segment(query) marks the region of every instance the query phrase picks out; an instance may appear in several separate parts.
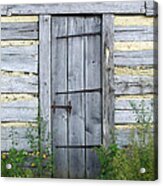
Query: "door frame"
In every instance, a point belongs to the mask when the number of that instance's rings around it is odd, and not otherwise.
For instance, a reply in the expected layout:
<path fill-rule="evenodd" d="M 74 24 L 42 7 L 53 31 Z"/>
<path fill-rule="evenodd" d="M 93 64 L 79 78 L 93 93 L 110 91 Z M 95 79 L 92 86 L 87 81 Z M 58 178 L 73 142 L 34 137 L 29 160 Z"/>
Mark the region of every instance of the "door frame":
<path fill-rule="evenodd" d="M 101 63 L 102 70 L 101 74 L 102 82 L 102 123 L 102 141 L 105 146 L 108 146 L 111 139 L 111 130 L 114 124 L 114 89 L 115 91 L 114 84 L 114 69 L 113 56 L 114 40 L 113 36 L 114 32 L 114 15 L 110 14 L 101 14 L 102 28 L 101 45 L 102 49 L 101 50 L 101 57 L 102 65 Z M 40 15 L 39 18 L 39 80 L 40 90 L 39 88 L 40 98 L 39 96 L 40 102 L 40 115 L 43 119 L 47 126 L 46 129 L 46 136 L 51 130 L 51 107 L 52 103 L 51 96 L 51 88 L 52 90 L 51 83 L 51 61 L 52 57 L 51 48 L 51 15 Z"/>

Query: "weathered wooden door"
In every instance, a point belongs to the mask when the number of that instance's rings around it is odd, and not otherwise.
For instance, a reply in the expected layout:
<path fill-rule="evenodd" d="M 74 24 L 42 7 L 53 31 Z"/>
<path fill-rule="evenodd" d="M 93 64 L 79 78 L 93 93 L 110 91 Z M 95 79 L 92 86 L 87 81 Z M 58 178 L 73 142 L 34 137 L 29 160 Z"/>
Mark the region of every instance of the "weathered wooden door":
<path fill-rule="evenodd" d="M 56 177 L 68 178 L 92 178 L 99 174 L 99 164 L 96 156 L 92 149 L 92 148 L 100 145 L 102 141 L 102 127 L 101 104 L 101 27 L 101 18 L 97 16 L 53 16 L 52 19 L 52 102 L 53 100 L 52 111 L 53 143 L 55 155 L 56 173 Z"/>

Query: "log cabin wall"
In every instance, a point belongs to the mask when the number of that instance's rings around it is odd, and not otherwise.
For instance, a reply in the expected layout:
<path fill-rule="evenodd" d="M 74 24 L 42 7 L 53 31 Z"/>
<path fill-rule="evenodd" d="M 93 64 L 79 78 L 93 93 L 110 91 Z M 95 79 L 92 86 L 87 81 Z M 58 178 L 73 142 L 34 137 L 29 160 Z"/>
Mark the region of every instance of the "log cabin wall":
<path fill-rule="evenodd" d="M 18 142 L 17 148 L 31 150 L 27 144 L 26 131 L 29 127 L 38 127 L 37 123 L 39 100 L 39 50 L 39 16 L 31 15 L 16 15 L 8 16 L 2 15 L 1 20 L 1 55 L 2 53 L 1 63 L 1 139 L 2 151 L 8 151 L 12 146 L 12 141 L 9 136 L 12 129 L 15 133 L 15 137 Z M 114 77 L 115 99 L 115 125 L 117 136 L 117 141 L 120 146 L 127 145 L 127 135 L 130 129 L 137 121 L 132 108 L 130 105 L 130 101 L 135 102 L 138 108 L 141 100 L 144 100 L 146 107 L 151 107 L 151 102 L 153 102 L 156 92 L 154 89 L 156 83 L 154 78 L 157 73 L 157 51 L 155 42 L 157 41 L 157 21 L 155 16 L 138 15 L 134 14 L 123 15 L 115 13 L 114 18 L 114 54 L 113 58 L 114 64 Z M 19 10 L 15 9 L 15 14 L 19 14 Z"/>

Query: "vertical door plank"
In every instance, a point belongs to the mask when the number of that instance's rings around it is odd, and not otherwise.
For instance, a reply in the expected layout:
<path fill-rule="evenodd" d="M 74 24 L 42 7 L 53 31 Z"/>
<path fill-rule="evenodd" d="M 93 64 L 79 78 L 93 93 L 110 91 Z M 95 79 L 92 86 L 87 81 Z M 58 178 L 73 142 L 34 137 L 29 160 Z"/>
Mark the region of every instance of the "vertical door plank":
<path fill-rule="evenodd" d="M 100 174 L 100 163 L 95 151 L 92 149 L 86 149 L 86 175 L 88 179 L 98 179 L 98 178 Z"/>
<path fill-rule="evenodd" d="M 102 18 L 103 23 L 101 24 L 103 25 L 102 30 L 102 87 L 103 91 L 102 100 L 103 106 L 102 104 L 103 116 L 103 143 L 106 147 L 107 146 L 111 143 L 113 124 L 114 126 L 114 83 L 113 79 L 114 71 L 113 54 L 114 34 L 113 26 L 114 24 L 114 15 L 104 14 Z"/>
<path fill-rule="evenodd" d="M 84 88 L 84 39 L 81 37 L 73 37 L 68 39 L 68 90 L 79 90 Z M 69 127 L 68 133 L 69 137 L 69 145 L 84 145 L 85 143 L 85 130 L 84 109 L 84 94 L 80 93 L 76 93 L 78 94 L 69 94 L 68 98 L 71 102 L 72 106 L 72 111 L 70 115 L 69 114 L 69 119 L 68 123 Z M 84 160 L 85 154 L 85 150 L 81 148 L 82 149 L 78 148 L 79 149 L 69 149 L 69 173 L 71 178 L 79 178 L 84 177 L 85 171 L 85 158 Z M 69 17 L 68 20 L 69 20 L 68 24 L 68 34 L 71 35 L 78 33 L 79 30 L 84 29 L 83 23 L 84 19 L 81 17 Z"/>
<path fill-rule="evenodd" d="M 67 105 L 67 95 L 63 95 L 55 94 L 58 92 L 62 91 L 67 92 L 67 40 L 65 39 L 57 39 L 57 35 L 62 34 L 66 35 L 67 33 L 67 17 L 53 17 L 52 22 L 52 52 L 53 56 L 52 61 L 52 98 L 53 104 L 60 105 Z M 56 146 L 67 145 L 67 111 L 64 109 L 55 109 L 55 113 L 53 110 L 52 124 L 53 122 L 53 142 L 54 147 Z M 67 149 L 57 148 L 58 149 L 54 149 L 56 166 L 56 177 L 67 178 L 68 176 L 68 154 Z"/>
<path fill-rule="evenodd" d="M 70 148 L 69 151 L 69 174 L 70 178 L 74 178 L 77 179 L 81 178 L 85 178 L 85 173 L 84 175 L 85 171 L 85 150 L 81 148 Z"/>
<path fill-rule="evenodd" d="M 101 88 L 101 39 L 99 35 L 94 35 L 96 36 L 89 36 L 85 38 L 85 86 L 88 90 L 89 89 Z M 100 145 L 101 143 L 101 96 L 100 92 L 93 92 L 91 93 L 86 93 L 85 96 L 86 121 L 86 145 Z M 90 149 L 86 149 L 86 170 L 87 178 L 94 178 L 98 175 L 99 171 L 99 162 L 97 161 L 97 157 L 95 153 Z M 86 19 L 85 30 L 87 32 L 92 29 L 93 28 L 99 27 L 100 23 L 100 21 L 99 17 L 89 17 Z"/>
<path fill-rule="evenodd" d="M 40 115 L 43 120 L 43 124 L 46 124 L 46 129 L 45 138 L 47 138 L 49 132 L 51 132 L 51 87 L 51 16 L 47 15 L 40 15 L 39 20 L 39 65 L 39 91 L 40 111 Z M 46 139 L 43 143 L 43 145 L 47 145 Z M 43 127 L 42 125 L 40 129 L 44 128 Z"/>
<path fill-rule="evenodd" d="M 56 148 L 54 152 L 54 156 L 55 160 L 54 167 L 55 168 L 54 173 L 54 177 L 59 178 L 68 178 L 68 162 L 67 149 L 65 148 Z"/>

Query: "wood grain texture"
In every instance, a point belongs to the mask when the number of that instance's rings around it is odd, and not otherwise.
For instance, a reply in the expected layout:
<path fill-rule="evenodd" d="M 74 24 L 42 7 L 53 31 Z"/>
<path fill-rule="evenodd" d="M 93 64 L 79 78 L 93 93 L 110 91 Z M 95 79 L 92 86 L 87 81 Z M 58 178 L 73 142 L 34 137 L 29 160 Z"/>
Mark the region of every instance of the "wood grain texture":
<path fill-rule="evenodd" d="M 47 15 L 45 15 L 39 17 L 39 63 L 39 95 L 40 113 L 40 117 L 41 117 L 43 121 L 42 120 L 41 126 L 46 125 L 45 128 L 44 142 L 41 144 L 44 146 L 48 145 L 46 140 L 48 137 L 48 135 L 51 131 L 51 16 Z M 43 127 L 39 128 L 42 130 Z"/>
<path fill-rule="evenodd" d="M 27 130 L 29 129 L 33 129 L 30 127 L 19 127 L 14 126 L 14 127 L 10 128 L 12 127 L 1 127 L 1 151 L 9 151 L 9 149 L 13 147 L 12 140 L 12 138 L 8 136 L 12 133 L 10 132 L 14 133 L 14 142 L 17 143 L 17 144 L 18 145 L 14 146 L 17 150 L 21 150 L 23 149 L 29 151 L 31 151 L 30 145 L 28 143 L 27 134 Z M 33 130 L 33 133 L 32 133 L 35 138 L 36 136 L 37 138 L 38 134 L 37 130 Z"/>
<path fill-rule="evenodd" d="M 114 122 L 114 86 L 113 88 L 114 82 L 113 76 L 114 72 L 113 55 L 113 47 L 114 49 L 113 43 L 114 43 L 113 39 L 114 27 L 113 28 L 114 19 L 113 15 L 103 15 L 102 19 L 103 21 L 102 26 L 103 24 L 102 37 L 102 53 L 103 51 L 102 58 L 102 75 L 103 73 L 102 82 L 103 93 L 102 98 L 102 104 L 103 114 L 102 112 L 103 120 L 103 144 L 106 146 L 108 146 L 111 141 L 111 137 L 110 133 L 112 129 Z"/>
<path fill-rule="evenodd" d="M 52 31 L 53 29 L 52 36 L 52 55 L 53 53 L 52 60 L 52 101 L 55 101 L 56 106 L 57 105 L 67 105 L 67 95 L 57 95 L 54 93 L 61 91 L 67 92 L 67 42 L 65 39 L 57 40 L 56 37 L 60 34 L 66 34 L 67 32 L 67 18 L 65 17 L 53 17 L 52 20 Z M 62 109 L 56 109 L 52 114 L 53 133 L 54 139 L 54 145 L 67 145 L 67 114 L 66 110 Z M 69 169 L 65 167 L 64 169 Z M 63 155 L 66 156 L 66 155 L 67 154 Z"/>
<path fill-rule="evenodd" d="M 124 14 L 145 14 L 146 10 L 145 9 L 145 2 L 143 1 L 137 1 L 133 2 L 111 2 L 85 3 L 71 3 L 51 4 L 45 4 L 47 5 L 39 4 L 34 4 L 22 5 L 24 4 L 18 5 L 1 5 L 1 14 L 4 15 L 18 15 L 16 14 L 22 15 L 26 15 L 45 14 L 77 14 L 82 13 L 86 14 L 105 13 Z"/>
<path fill-rule="evenodd" d="M 154 81 L 153 77 L 147 76 L 135 76 L 125 75 L 117 76 L 118 75 L 114 76 L 115 86 L 115 94 L 117 95 L 121 95 L 127 94 L 125 95 L 134 94 L 145 94 L 154 93 Z"/>
<path fill-rule="evenodd" d="M 69 162 L 68 158 L 67 153 L 68 155 L 68 149 L 61 148 L 57 148 L 56 150 L 55 148 L 55 163 L 56 161 L 55 166 L 55 177 L 58 178 L 68 178 L 68 160 Z"/>
<path fill-rule="evenodd" d="M 11 137 L 9 137 L 12 131 L 14 134 L 14 138 L 18 139 L 16 140 L 27 139 L 27 131 L 29 130 L 33 130 L 33 135 L 36 137 L 38 134 L 37 127 L 33 127 L 29 126 L 32 124 L 30 123 L 28 123 L 28 127 L 20 127 L 14 126 L 10 127 L 6 126 L 8 127 L 3 127 L 2 125 L 1 130 L 1 139 L 4 140 L 11 140 Z"/>
<path fill-rule="evenodd" d="M 16 40 L 21 39 L 30 40 L 34 39 L 37 40 L 38 38 L 38 24 L 36 23 L 1 23 L 1 40 Z"/>
<path fill-rule="evenodd" d="M 142 105 L 140 104 L 143 102 L 145 109 L 150 110 L 153 108 L 153 100 L 151 99 L 145 99 L 147 100 L 141 99 L 130 99 L 120 100 L 116 99 L 115 104 L 115 109 L 118 110 L 133 110 L 133 106 L 132 108 L 131 103 L 134 103 L 137 109 L 141 109 Z"/>
<path fill-rule="evenodd" d="M 97 179 L 97 178 L 100 173 L 100 165 L 99 160 L 97 156 L 95 151 L 92 149 L 86 149 L 86 178 L 91 179 Z"/>
<path fill-rule="evenodd" d="M 136 123 L 138 123 L 137 118 L 137 114 L 132 110 L 115 110 L 115 123 L 118 124 L 124 124 L 124 125 L 128 123 L 138 124 Z M 153 116 L 151 116 L 151 124 L 153 121 Z M 146 114 L 148 114 L 148 115 L 152 113 L 147 111 Z"/>
<path fill-rule="evenodd" d="M 16 122 L 14 121 L 29 122 L 35 122 L 37 120 L 38 112 L 38 101 L 36 97 L 35 99 L 31 100 L 24 101 L 15 100 L 17 101 L 12 101 L 4 103 L 1 103 L 1 121 L 3 122 L 12 121 Z"/>
<path fill-rule="evenodd" d="M 32 45 L 30 46 L 23 46 L 15 47 L 17 46 L 2 47 L 1 50 L 1 70 L 8 71 L 26 72 L 33 73 L 38 73 L 38 46 L 36 45 Z"/>
<path fill-rule="evenodd" d="M 76 38 L 70 38 L 68 41 L 68 90 L 79 90 L 84 88 L 84 40 L 81 36 Z M 72 105 L 72 110 L 70 115 L 69 113 L 69 119 L 68 123 L 69 131 L 69 137 L 68 135 L 70 145 L 85 145 L 85 121 L 84 116 L 85 118 L 84 105 L 84 95 L 81 93 L 77 94 L 68 95 L 68 100 L 70 100 Z M 81 178 L 85 176 L 85 149 L 80 148 L 82 149 L 69 149 L 69 174 L 70 178 Z M 80 29 L 84 29 L 84 18 L 82 17 L 69 17 L 68 19 L 69 23 L 68 32 L 70 34 L 76 34 Z"/>
<path fill-rule="evenodd" d="M 153 64 L 158 63 L 154 61 L 154 59 L 157 60 L 156 55 L 157 57 L 157 53 L 153 50 L 142 50 L 144 51 L 138 50 L 140 51 L 115 51 L 114 54 L 114 64 L 117 66 L 126 66 L 131 67 L 129 66 L 133 67 L 140 66 L 150 66 L 148 67 L 153 66 L 157 66 Z"/>
<path fill-rule="evenodd" d="M 72 178 L 78 179 L 86 177 L 85 176 L 85 151 L 81 148 L 82 149 L 78 148 L 80 149 L 68 149 L 69 153 L 69 177 Z"/>
<path fill-rule="evenodd" d="M 115 29 L 115 33 L 114 35 L 115 41 L 154 41 L 154 35 L 155 34 L 158 34 L 157 30 L 155 29 L 156 30 L 155 33 L 154 32 L 154 30 L 153 26 L 129 26 L 121 27 L 116 26 Z"/>
<path fill-rule="evenodd" d="M 6 75 L 2 75 L 1 78 L 1 92 L 4 93 L 38 93 L 38 77 L 33 75 L 31 76 L 26 75 L 20 76 L 14 76 Z"/>
<path fill-rule="evenodd" d="M 67 33 L 67 17 L 59 17 L 55 16 L 53 17 L 52 18 L 52 77 L 51 75 L 52 81 L 52 102 L 53 104 L 54 100 L 56 105 L 67 105 L 67 95 L 57 95 L 54 93 L 61 91 L 67 92 L 67 43 L 66 39 L 59 39 L 58 41 L 57 37 L 59 34 L 66 35 Z M 52 126 L 54 153 L 56 152 L 55 165 L 56 163 L 56 177 L 61 178 L 68 178 L 68 171 L 69 165 L 68 154 L 68 150 L 63 148 L 59 148 L 55 149 L 56 144 L 57 145 L 68 145 L 68 125 L 67 121 L 68 119 L 66 110 L 62 109 L 56 109 L 55 112 L 52 112 Z"/>
<path fill-rule="evenodd" d="M 115 134 L 117 138 L 116 141 L 119 147 L 126 147 L 130 144 L 128 143 L 131 143 L 131 138 L 130 136 L 132 132 L 135 136 L 136 137 L 137 137 L 137 133 L 136 133 L 137 131 L 135 126 L 135 128 L 131 127 L 128 125 L 124 127 L 119 125 L 120 126 L 116 126 L 115 129 Z M 153 135 L 153 136 L 155 135 L 155 131 L 152 125 L 151 127 L 151 132 Z"/>

